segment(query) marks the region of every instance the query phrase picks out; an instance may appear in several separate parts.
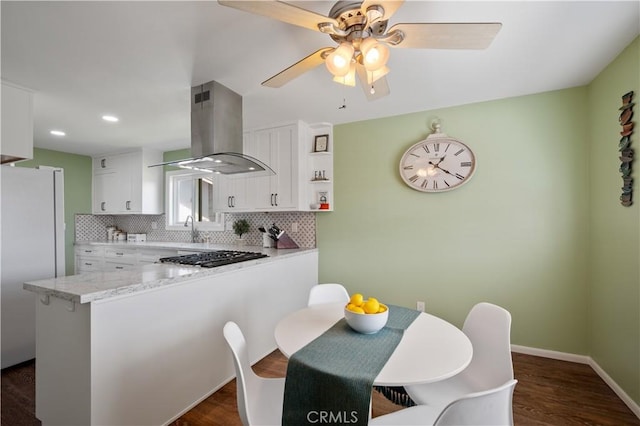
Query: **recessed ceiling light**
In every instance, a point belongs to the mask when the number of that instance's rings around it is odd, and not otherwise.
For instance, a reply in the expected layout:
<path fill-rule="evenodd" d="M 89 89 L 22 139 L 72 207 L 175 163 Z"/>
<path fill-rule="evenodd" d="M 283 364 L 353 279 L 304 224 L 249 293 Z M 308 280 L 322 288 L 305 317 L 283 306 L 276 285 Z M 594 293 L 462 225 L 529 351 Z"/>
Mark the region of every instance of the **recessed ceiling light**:
<path fill-rule="evenodd" d="M 102 118 L 103 120 L 111 122 L 117 122 L 120 120 L 117 117 L 109 115 L 103 115 Z"/>
<path fill-rule="evenodd" d="M 65 136 L 66 134 L 65 132 L 58 130 L 52 130 L 51 129 L 50 134 L 57 136 Z"/>

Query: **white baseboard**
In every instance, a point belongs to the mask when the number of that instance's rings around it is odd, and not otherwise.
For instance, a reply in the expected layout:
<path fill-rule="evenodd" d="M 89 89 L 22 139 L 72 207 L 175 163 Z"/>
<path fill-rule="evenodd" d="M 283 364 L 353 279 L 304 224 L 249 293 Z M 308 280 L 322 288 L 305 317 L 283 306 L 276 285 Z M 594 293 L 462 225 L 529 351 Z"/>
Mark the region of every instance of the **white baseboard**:
<path fill-rule="evenodd" d="M 537 356 L 554 359 L 585 364 L 590 364 L 591 358 L 587 356 L 568 353 L 550 350 L 536 348 L 517 345 L 511 345 L 512 352 L 514 352 Z"/>
<path fill-rule="evenodd" d="M 640 405 L 633 400 L 629 396 L 591 357 L 584 355 L 580 355 L 555 351 L 516 345 L 511 345 L 512 352 L 520 353 L 554 359 L 590 365 L 594 370 L 628 407 L 640 419 Z"/>

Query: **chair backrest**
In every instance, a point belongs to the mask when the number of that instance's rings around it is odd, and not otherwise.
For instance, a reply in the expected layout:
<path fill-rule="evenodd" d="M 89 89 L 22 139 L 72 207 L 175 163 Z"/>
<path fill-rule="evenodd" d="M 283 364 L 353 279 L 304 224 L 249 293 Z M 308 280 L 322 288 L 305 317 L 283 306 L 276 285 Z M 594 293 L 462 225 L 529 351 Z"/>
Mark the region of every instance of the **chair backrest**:
<path fill-rule="evenodd" d="M 309 306 L 326 303 L 348 303 L 350 299 L 348 292 L 343 285 L 334 283 L 329 283 L 325 284 L 319 284 L 312 287 L 309 294 L 308 305 Z"/>
<path fill-rule="evenodd" d="M 250 365 L 245 337 L 237 324 L 230 321 L 225 324 L 223 331 L 224 336 L 233 354 L 233 358 L 236 372 L 237 399 L 238 409 L 243 425 L 248 425 L 253 424 L 251 417 L 251 397 L 249 394 L 251 389 L 255 389 L 258 385 L 258 378 L 253 371 Z"/>
<path fill-rule="evenodd" d="M 501 385 L 490 390 L 469 394 L 449 404 L 440 414 L 434 423 L 434 426 L 478 426 L 483 425 L 500 426 L 505 425 L 509 426 L 513 425 L 513 416 L 512 401 L 513 393 L 517 380 L 512 379 Z"/>
<path fill-rule="evenodd" d="M 514 378 L 510 342 L 511 316 L 509 312 L 502 307 L 489 303 L 483 302 L 475 305 L 469 313 L 464 323 L 462 330 L 469 338 L 473 346 L 473 357 L 469 366 L 460 374 L 477 389 L 489 389 L 494 388 Z"/>

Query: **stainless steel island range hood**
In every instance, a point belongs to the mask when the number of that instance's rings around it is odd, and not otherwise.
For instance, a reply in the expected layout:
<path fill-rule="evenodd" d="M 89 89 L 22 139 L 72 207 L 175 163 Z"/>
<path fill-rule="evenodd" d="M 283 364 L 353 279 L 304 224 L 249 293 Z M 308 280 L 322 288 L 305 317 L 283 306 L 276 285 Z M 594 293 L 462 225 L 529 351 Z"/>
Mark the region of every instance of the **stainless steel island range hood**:
<path fill-rule="evenodd" d="M 243 153 L 242 97 L 237 93 L 217 82 L 213 81 L 191 88 L 191 154 L 194 158 L 167 162 L 150 166 L 151 167 L 168 165 L 183 168 L 229 175 L 240 175 L 263 176 L 276 174 L 271 168 L 257 159 Z"/>

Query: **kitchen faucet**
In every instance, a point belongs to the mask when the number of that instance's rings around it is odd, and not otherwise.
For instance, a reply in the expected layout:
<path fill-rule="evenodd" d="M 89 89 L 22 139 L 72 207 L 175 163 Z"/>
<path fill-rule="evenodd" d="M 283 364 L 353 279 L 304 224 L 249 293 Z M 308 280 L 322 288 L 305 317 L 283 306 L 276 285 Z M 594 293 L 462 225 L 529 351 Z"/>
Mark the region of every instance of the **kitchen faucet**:
<path fill-rule="evenodd" d="M 195 243 L 196 241 L 196 232 L 194 224 L 194 220 L 192 216 L 190 215 L 188 215 L 185 221 L 184 226 L 184 227 L 188 227 L 189 220 L 191 220 L 191 230 L 192 242 Z"/>

